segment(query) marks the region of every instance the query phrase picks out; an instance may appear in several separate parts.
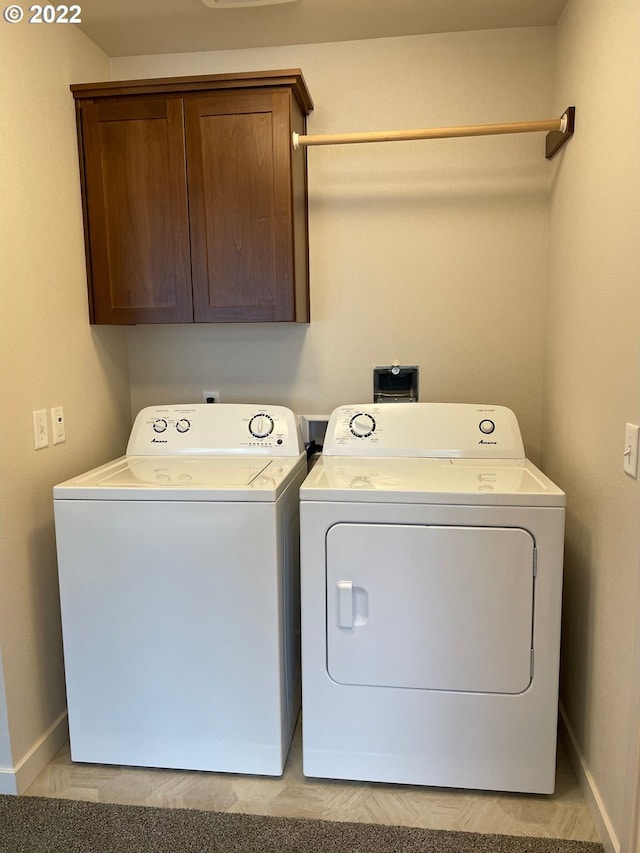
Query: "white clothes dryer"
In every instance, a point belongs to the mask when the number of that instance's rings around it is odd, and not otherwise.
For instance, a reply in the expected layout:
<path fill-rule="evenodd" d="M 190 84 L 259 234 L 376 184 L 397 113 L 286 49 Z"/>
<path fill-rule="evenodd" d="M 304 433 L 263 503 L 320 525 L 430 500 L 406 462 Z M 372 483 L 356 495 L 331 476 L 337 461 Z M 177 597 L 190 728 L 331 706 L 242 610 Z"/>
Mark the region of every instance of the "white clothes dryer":
<path fill-rule="evenodd" d="M 419 403 L 345 405 L 332 412 L 321 457 L 301 487 L 301 582 L 302 590 L 303 764 L 306 776 L 525 792 L 548 793 L 554 790 L 565 494 L 526 458 L 516 417 L 508 408 L 486 405 Z"/>
<path fill-rule="evenodd" d="M 299 487 L 307 471 L 299 427 L 293 413 L 284 407 L 231 404 L 149 407 L 136 417 L 125 456 L 53 488 L 71 751 L 74 761 L 272 775 L 282 774 L 300 704 L 299 604 Z"/>

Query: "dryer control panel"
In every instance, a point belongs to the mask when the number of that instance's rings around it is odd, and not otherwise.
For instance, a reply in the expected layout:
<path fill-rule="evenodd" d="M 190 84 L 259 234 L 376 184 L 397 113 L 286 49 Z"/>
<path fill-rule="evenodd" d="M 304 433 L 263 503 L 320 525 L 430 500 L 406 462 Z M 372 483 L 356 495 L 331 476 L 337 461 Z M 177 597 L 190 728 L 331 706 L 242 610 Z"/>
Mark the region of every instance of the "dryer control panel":
<path fill-rule="evenodd" d="M 384 404 L 357 404 L 338 407 L 332 414 L 327 429 L 323 449 L 324 455 L 351 456 L 417 457 L 511 459 L 523 459 L 525 454 L 518 422 L 512 410 L 502 406 L 440 403 L 388 403 Z"/>
<path fill-rule="evenodd" d="M 225 404 L 193 404 L 147 407 L 140 411 L 135 420 L 126 451 L 127 455 L 221 455 L 240 454 L 296 457 L 304 451 L 300 428 L 293 411 L 281 406 L 260 406 L 248 404 Z"/>

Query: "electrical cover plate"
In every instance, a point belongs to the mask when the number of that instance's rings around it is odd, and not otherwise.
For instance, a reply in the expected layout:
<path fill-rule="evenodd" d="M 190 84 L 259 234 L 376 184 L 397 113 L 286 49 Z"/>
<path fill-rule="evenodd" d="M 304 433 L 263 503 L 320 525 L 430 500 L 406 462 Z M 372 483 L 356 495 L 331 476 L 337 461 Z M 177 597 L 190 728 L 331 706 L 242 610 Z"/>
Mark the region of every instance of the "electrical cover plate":
<path fill-rule="evenodd" d="M 627 423 L 625 431 L 624 460 L 623 466 L 625 473 L 632 477 L 637 478 L 638 470 L 638 455 L 640 428 L 638 425 Z"/>

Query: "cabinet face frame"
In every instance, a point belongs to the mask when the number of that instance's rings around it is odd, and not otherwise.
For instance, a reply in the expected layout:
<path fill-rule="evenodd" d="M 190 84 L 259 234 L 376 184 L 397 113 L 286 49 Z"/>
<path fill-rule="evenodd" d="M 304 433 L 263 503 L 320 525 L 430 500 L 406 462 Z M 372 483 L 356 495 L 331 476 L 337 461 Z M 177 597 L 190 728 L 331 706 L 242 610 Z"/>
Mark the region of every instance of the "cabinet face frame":
<path fill-rule="evenodd" d="M 306 150 L 292 151 L 291 132 L 306 132 L 306 116 L 313 105 L 299 69 L 283 71 L 75 85 L 71 87 L 76 103 L 91 323 L 228 322 L 309 322 L 307 181 Z M 108 181 L 95 174 L 104 170 L 104 156 L 95 156 L 96 134 L 94 111 L 118 98 L 125 116 L 132 109 L 125 104 L 163 102 L 167 103 L 167 138 L 171 138 L 172 187 L 168 204 L 173 222 L 178 223 L 176 236 L 156 228 L 166 236 L 159 246 L 159 253 L 167 252 L 162 269 L 174 277 L 176 293 L 172 302 L 149 274 L 150 266 L 137 277 L 132 264 L 121 278 L 141 281 L 152 304 L 132 304 L 141 300 L 125 280 L 112 281 L 109 260 L 113 255 L 122 270 L 122 257 L 140 254 L 134 241 L 128 250 L 110 248 L 109 239 L 131 205 L 113 200 Z M 211 224 L 216 218 L 224 234 L 223 205 L 201 204 L 210 189 L 188 185 L 205 171 L 193 161 L 203 136 L 198 119 L 188 119 L 198 103 L 218 104 L 216 113 L 231 116 L 235 108 L 250 131 L 258 128 L 266 116 L 271 125 L 271 164 L 262 173 L 258 157 L 249 162 L 249 181 L 257 178 L 273 187 L 271 211 L 265 197 L 262 206 L 268 223 L 262 234 L 262 257 L 266 264 L 265 275 L 260 274 L 260 257 L 251 258 L 251 246 L 227 283 L 222 281 L 223 298 L 217 298 L 209 261 Z M 250 305 L 252 288 L 260 296 L 260 287 L 266 287 L 268 297 Z M 176 111 L 178 103 L 182 112 L 182 138 L 178 144 Z M 260 204 L 247 229 L 260 229 Z M 235 305 L 228 295 L 233 282 L 240 296 Z M 237 279 L 244 269 L 250 273 L 248 286 Z M 155 254 L 145 253 L 149 266 L 155 262 Z M 220 120 L 224 127 L 235 124 L 232 118 Z M 264 248 L 272 242 L 271 260 Z M 234 182 L 227 184 L 227 202 Z M 229 99 L 227 107 L 219 106 L 223 98 Z M 108 201 L 114 214 L 110 223 Z M 159 304 L 153 304 L 159 288 Z M 184 185 L 176 175 L 184 175 Z"/>

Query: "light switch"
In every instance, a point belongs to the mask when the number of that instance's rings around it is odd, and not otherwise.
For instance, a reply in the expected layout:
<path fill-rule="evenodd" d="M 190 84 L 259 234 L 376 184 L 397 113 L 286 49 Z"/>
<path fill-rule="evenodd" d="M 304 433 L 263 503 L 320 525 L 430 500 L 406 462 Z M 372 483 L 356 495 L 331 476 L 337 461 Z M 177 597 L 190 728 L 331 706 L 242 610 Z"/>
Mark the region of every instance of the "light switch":
<path fill-rule="evenodd" d="M 625 431 L 624 456 L 624 472 L 632 477 L 637 478 L 638 472 L 638 455 L 640 428 L 638 425 L 627 423 Z"/>
<path fill-rule="evenodd" d="M 66 438 L 65 431 L 64 415 L 62 406 L 51 408 L 52 434 L 52 443 L 55 445 L 64 442 Z"/>
<path fill-rule="evenodd" d="M 46 410 L 36 410 L 32 412 L 35 450 L 47 447 L 49 443 L 47 419 L 47 414 Z"/>

